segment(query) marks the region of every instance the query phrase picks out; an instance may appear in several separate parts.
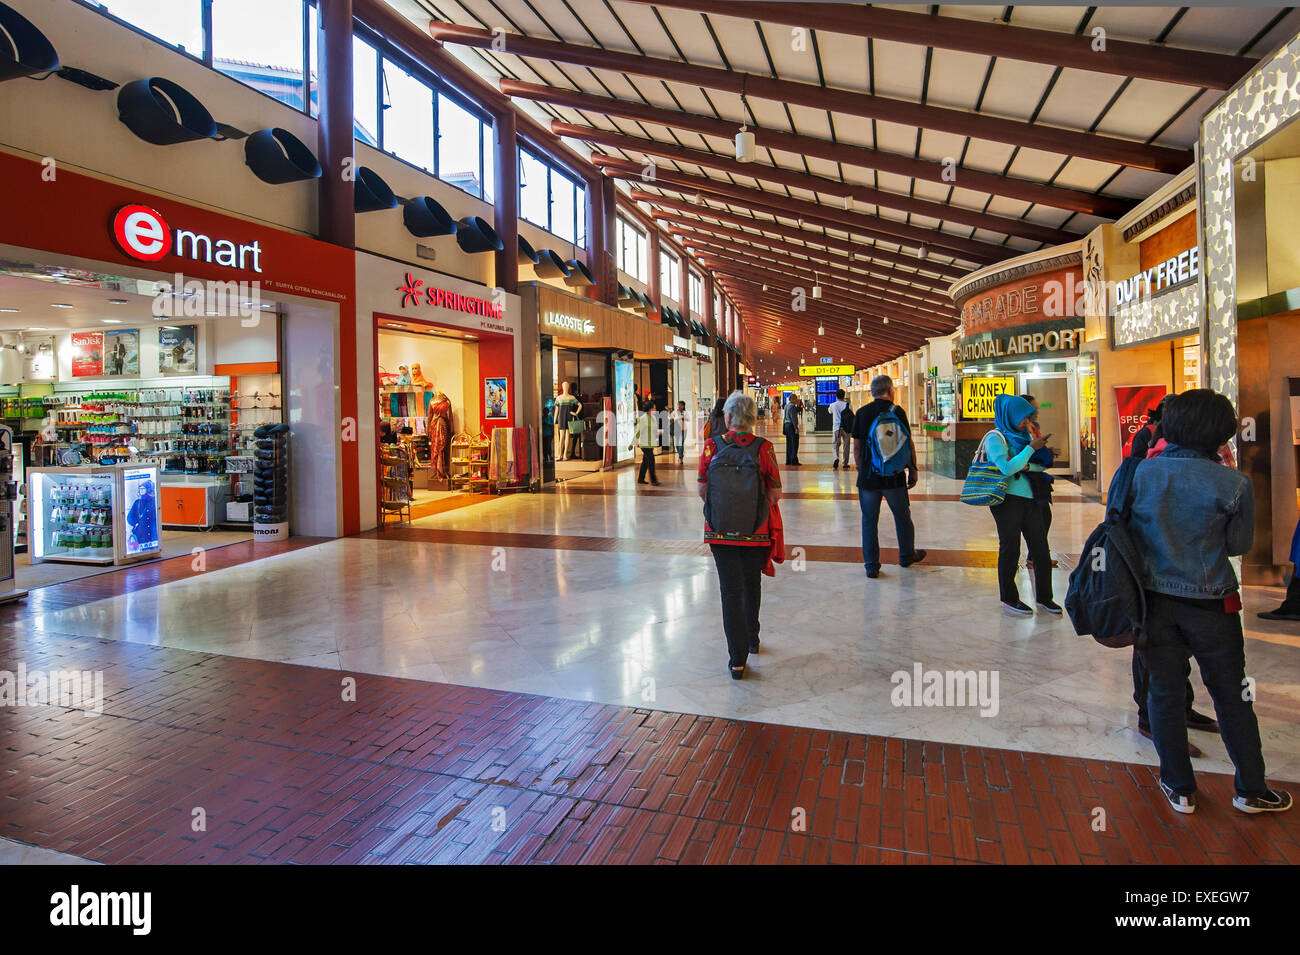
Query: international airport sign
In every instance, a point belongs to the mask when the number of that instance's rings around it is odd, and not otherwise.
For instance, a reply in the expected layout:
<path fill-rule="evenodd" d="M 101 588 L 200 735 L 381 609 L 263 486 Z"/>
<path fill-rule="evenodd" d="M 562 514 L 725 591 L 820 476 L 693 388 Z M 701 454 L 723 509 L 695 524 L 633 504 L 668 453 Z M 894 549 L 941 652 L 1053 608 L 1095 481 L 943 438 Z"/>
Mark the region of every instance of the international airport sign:
<path fill-rule="evenodd" d="M 852 376 L 856 370 L 855 366 L 846 364 L 839 365 L 819 364 L 817 365 L 800 365 L 799 370 L 799 376 L 807 378 Z"/>

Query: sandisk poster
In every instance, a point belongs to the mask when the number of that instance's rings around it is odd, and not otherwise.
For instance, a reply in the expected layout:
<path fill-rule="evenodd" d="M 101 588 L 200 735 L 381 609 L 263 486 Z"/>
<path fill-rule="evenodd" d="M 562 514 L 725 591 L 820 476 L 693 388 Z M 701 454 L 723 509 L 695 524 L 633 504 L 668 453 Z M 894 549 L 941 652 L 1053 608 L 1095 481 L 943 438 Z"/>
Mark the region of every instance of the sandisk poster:
<path fill-rule="evenodd" d="M 75 332 L 71 334 L 72 351 L 71 364 L 73 377 L 98 377 L 104 375 L 104 333 L 96 330 L 95 332 Z"/>
<path fill-rule="evenodd" d="M 1168 390 L 1165 385 L 1145 385 L 1141 386 L 1115 386 L 1115 391 L 1121 444 L 1125 458 L 1129 454 L 1134 435 L 1147 423 L 1148 410 L 1153 409 Z"/>

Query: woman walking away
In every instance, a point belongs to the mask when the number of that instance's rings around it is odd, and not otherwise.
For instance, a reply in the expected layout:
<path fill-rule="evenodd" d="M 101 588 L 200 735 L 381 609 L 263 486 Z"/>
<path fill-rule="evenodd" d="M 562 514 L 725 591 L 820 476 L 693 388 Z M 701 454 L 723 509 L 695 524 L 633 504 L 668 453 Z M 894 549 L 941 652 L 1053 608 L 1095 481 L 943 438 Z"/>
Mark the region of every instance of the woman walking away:
<path fill-rule="evenodd" d="M 737 390 L 728 397 L 723 408 L 727 431 L 708 438 L 701 453 L 698 474 L 699 495 L 704 502 L 705 540 L 709 543 L 718 573 L 731 678 L 742 679 L 748 655 L 759 651 L 759 615 L 761 596 L 761 577 L 779 533 L 780 517 L 777 502 L 781 495 L 781 482 L 773 443 L 752 433 L 758 417 L 754 399 Z"/>
<path fill-rule="evenodd" d="M 723 398 L 719 397 L 701 428 L 700 435 L 702 441 L 708 438 L 725 434 L 727 430 L 724 419 L 724 408 L 725 402 Z"/>
<path fill-rule="evenodd" d="M 1019 563 L 1021 537 L 1026 541 L 1030 558 L 1037 569 L 1033 576 L 1038 608 L 1058 616 L 1063 612 L 1053 599 L 1050 554 L 1041 510 L 1026 472 L 1041 472 L 1042 466 L 1029 461 L 1034 453 L 1046 446 L 1051 434 L 1032 437 L 1029 427 L 1036 409 L 1020 396 L 1001 394 L 994 401 L 995 429 L 985 436 L 982 446 L 987 457 L 1009 479 L 1004 503 L 991 507 L 999 538 L 998 572 L 1000 597 L 1005 612 L 1020 616 L 1032 616 L 1034 611 L 1020 599 L 1015 578 Z"/>
<path fill-rule="evenodd" d="M 1189 655 L 1196 659 L 1204 682 L 1214 702 L 1222 739 L 1236 770 L 1234 807 L 1245 813 L 1279 812 L 1291 808 L 1291 794 L 1268 789 L 1257 720 L 1246 682 L 1239 584 L 1229 557 L 1248 553 L 1254 540 L 1254 488 L 1248 476 L 1221 465 L 1216 451 L 1235 433 L 1238 419 L 1229 399 L 1208 389 L 1193 389 L 1180 394 L 1167 403 L 1161 426 L 1168 445 L 1159 457 L 1145 460 L 1133 476 L 1129 530 L 1144 559 L 1143 581 L 1147 602 L 1145 642 L 1140 651 L 1149 673 L 1148 707 L 1153 738 L 1160 760 L 1160 788 L 1173 809 L 1181 813 L 1194 813 L 1197 786 L 1189 755 L 1185 713 Z"/>

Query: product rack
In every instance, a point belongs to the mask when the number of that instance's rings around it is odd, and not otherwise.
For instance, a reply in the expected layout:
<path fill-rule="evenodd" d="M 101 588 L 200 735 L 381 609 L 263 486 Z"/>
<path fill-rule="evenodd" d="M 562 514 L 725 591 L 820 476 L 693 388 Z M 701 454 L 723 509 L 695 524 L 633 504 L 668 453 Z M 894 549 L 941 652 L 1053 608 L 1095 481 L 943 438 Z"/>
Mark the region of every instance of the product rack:
<path fill-rule="evenodd" d="M 404 451 L 397 449 L 397 453 L 382 454 L 380 458 L 381 468 L 381 526 L 387 523 L 388 515 L 395 514 L 397 523 L 409 522 L 411 518 L 411 506 L 413 495 L 410 461 Z"/>

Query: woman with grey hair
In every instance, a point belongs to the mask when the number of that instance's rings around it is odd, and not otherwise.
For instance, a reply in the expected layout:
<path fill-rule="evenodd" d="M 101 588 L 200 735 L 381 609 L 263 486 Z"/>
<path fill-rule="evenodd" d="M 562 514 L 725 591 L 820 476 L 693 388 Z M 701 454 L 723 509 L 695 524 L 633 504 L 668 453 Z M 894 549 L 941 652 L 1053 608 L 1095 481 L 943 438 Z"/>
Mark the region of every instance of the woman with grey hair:
<path fill-rule="evenodd" d="M 737 390 L 726 399 L 723 410 L 726 432 L 709 436 L 701 453 L 698 474 L 699 495 L 704 502 L 705 538 L 711 549 L 719 577 L 724 626 L 729 652 L 729 673 L 734 680 L 743 678 L 748 655 L 759 651 L 759 613 L 761 597 L 761 577 L 779 532 L 780 518 L 776 505 L 781 495 L 781 482 L 773 443 L 752 433 L 758 417 L 754 399 Z"/>

